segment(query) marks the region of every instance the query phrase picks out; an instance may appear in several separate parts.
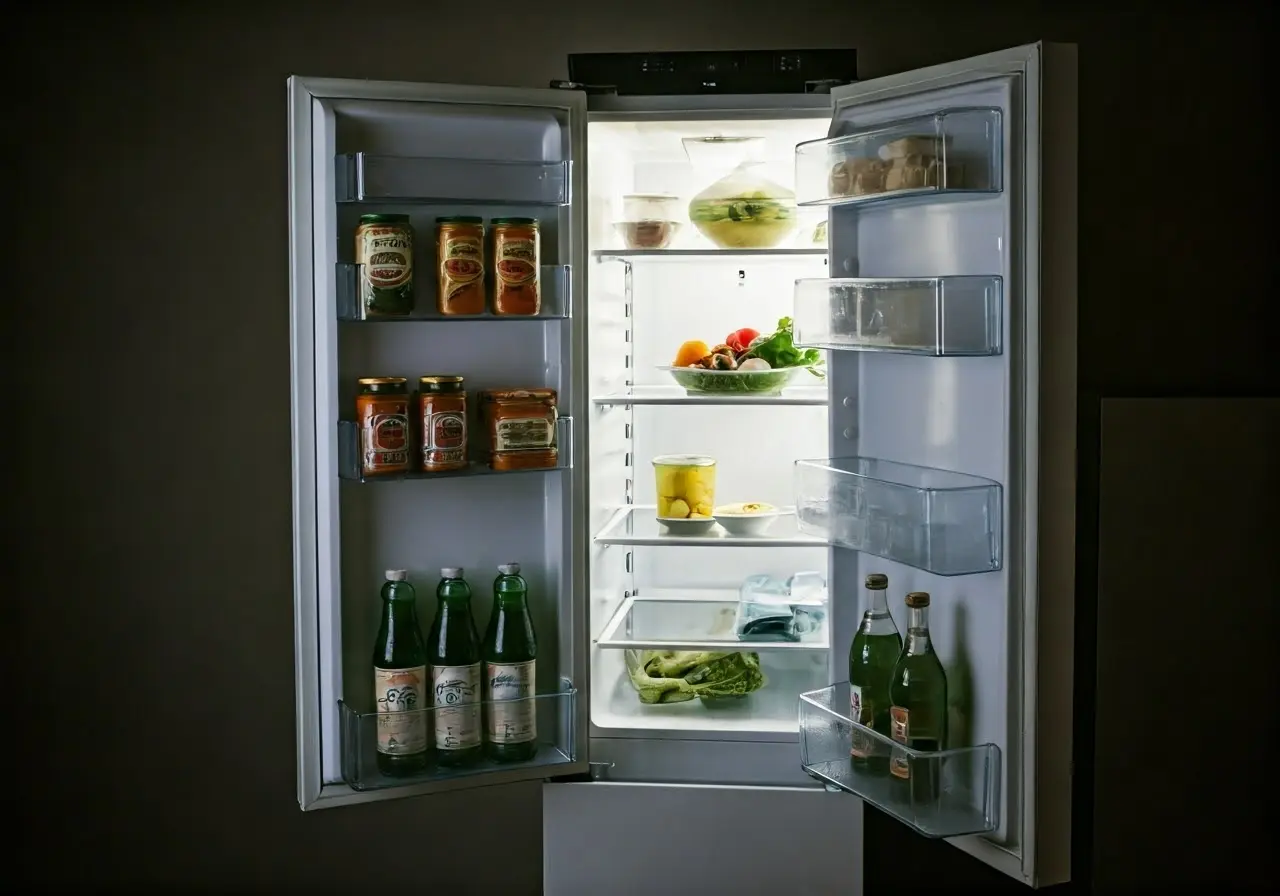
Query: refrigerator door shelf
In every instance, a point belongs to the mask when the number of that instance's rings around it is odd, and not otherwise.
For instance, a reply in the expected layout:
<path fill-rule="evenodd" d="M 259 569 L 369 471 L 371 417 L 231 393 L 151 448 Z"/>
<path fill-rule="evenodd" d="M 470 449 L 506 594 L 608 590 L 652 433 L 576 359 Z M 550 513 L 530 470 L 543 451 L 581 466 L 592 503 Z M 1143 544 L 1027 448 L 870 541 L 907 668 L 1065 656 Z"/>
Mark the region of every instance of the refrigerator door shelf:
<path fill-rule="evenodd" d="M 432 781 L 482 776 L 514 769 L 547 768 L 547 776 L 558 774 L 554 767 L 574 762 L 577 757 L 574 733 L 577 692 L 569 681 L 562 681 L 562 691 L 538 694 L 522 700 L 504 701 L 504 705 L 527 703 L 535 708 L 537 750 L 533 758 L 522 762 L 498 762 L 485 758 L 470 766 L 451 768 L 438 763 L 439 751 L 430 750 L 427 767 L 422 771 L 408 776 L 390 776 L 382 773 L 378 766 L 377 739 L 379 718 L 413 714 L 421 718 L 417 723 L 425 730 L 428 744 L 433 744 L 438 736 L 437 726 L 449 723 L 443 716 L 445 707 L 430 707 L 405 713 L 380 714 L 371 710 L 359 710 L 339 700 L 341 723 L 342 776 L 346 785 L 359 792 L 392 788 L 406 788 Z M 473 711 L 478 711 L 483 739 L 487 737 L 486 726 L 496 703 L 489 701 L 469 705 Z M 458 705 L 447 708 L 448 712 L 465 710 L 467 706 Z"/>
<path fill-rule="evenodd" d="M 571 417 L 563 416 L 556 420 L 556 437 L 558 452 L 558 466 L 550 468 L 521 469 L 506 471 L 493 470 L 473 447 L 473 455 L 468 467 L 456 471 L 424 472 L 415 469 L 404 473 L 366 476 L 361 472 L 360 452 L 360 424 L 355 421 L 338 421 L 338 470 L 340 479 L 358 482 L 374 482 L 441 479 L 461 477 L 545 474 L 572 469 L 573 463 L 573 422 Z"/>
<path fill-rule="evenodd" d="M 811 247 L 760 249 L 721 249 L 717 248 L 669 249 L 617 249 L 595 250 L 591 254 L 600 261 L 620 261 L 630 263 L 688 262 L 703 263 L 710 261 L 765 263 L 771 261 L 780 262 L 791 261 L 798 258 L 824 258 L 828 252 L 824 245 Z"/>
<path fill-rule="evenodd" d="M 338 154 L 335 159 L 335 197 L 338 202 L 485 204 L 560 206 L 570 204 L 570 161 L 513 161 L 455 158 L 426 158 L 358 153 Z"/>
<path fill-rule="evenodd" d="M 808 279 L 796 281 L 794 308 L 795 343 L 824 349 L 917 354 L 936 356 L 989 356 L 1001 353 L 1002 311 L 1002 278 L 995 276 L 957 276 L 932 278 Z"/>
<path fill-rule="evenodd" d="M 803 769 L 813 776 L 857 796 L 903 822 L 928 838 L 938 838 L 993 832 L 999 825 L 1001 752 L 997 744 L 987 744 L 935 752 L 913 750 L 849 718 L 850 694 L 847 682 L 800 695 L 800 745 Z M 867 765 L 858 768 L 852 764 L 851 751 L 856 731 L 859 746 L 866 751 Z M 904 771 L 906 779 L 890 772 L 891 765 Z"/>
<path fill-rule="evenodd" d="M 444 315 L 436 310 L 437 282 L 430 269 L 425 269 L 415 284 L 416 309 L 413 313 L 403 316 L 368 315 L 360 299 L 359 281 L 361 265 L 342 262 L 336 264 L 336 304 L 338 320 L 343 322 L 400 323 L 419 321 L 448 322 L 461 322 L 483 320 L 510 321 L 529 321 L 562 320 L 571 317 L 571 279 L 569 265 L 544 265 L 540 267 L 541 307 L 538 315 L 524 316 L 500 316 L 489 312 L 479 315 Z"/>
<path fill-rule="evenodd" d="M 669 598 L 627 597 L 604 628 L 597 642 L 601 648 L 680 651 L 745 652 L 792 651 L 826 651 L 829 647 L 826 605 L 816 606 L 811 616 L 814 621 L 813 628 L 796 641 L 742 641 L 735 635 L 735 623 L 739 596 L 728 591 L 708 591 L 692 590 L 686 598 Z"/>
<path fill-rule="evenodd" d="M 795 166 L 797 204 L 802 206 L 833 205 L 873 202 L 910 196 L 958 193 L 998 193 L 1002 190 L 1001 111 L 995 108 L 955 108 L 800 144 L 796 147 Z"/>
<path fill-rule="evenodd" d="M 1002 560 L 1002 488 L 998 482 L 966 474 L 866 457 L 849 457 L 817 460 L 798 460 L 794 466 L 799 530 L 823 537 L 832 545 L 870 554 L 942 576 L 953 576 L 1001 570 Z"/>
<path fill-rule="evenodd" d="M 794 547 L 821 546 L 827 544 L 822 538 L 798 531 L 795 515 L 787 508 L 764 533 L 756 535 L 733 535 L 714 522 L 706 532 L 694 534 L 674 533 L 658 522 L 655 506 L 628 505 L 620 508 L 594 539 L 599 544 L 621 545 L 723 547 Z"/>

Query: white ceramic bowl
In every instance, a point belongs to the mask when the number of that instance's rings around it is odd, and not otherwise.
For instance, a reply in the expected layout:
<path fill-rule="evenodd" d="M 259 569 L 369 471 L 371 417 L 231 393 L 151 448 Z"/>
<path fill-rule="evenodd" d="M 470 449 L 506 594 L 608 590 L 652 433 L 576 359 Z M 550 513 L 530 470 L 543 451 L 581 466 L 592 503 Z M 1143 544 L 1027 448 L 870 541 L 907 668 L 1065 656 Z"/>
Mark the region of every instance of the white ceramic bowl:
<path fill-rule="evenodd" d="M 709 531 L 715 524 L 716 520 L 712 518 L 669 518 L 657 517 L 658 522 L 663 526 L 673 535 L 686 536 L 703 534 Z"/>
<path fill-rule="evenodd" d="M 772 505 L 759 502 L 744 503 L 719 506 L 713 510 L 714 520 L 731 535 L 742 537 L 757 537 L 765 535 L 778 518 L 788 513 Z M 748 507 L 757 509 L 747 511 Z"/>

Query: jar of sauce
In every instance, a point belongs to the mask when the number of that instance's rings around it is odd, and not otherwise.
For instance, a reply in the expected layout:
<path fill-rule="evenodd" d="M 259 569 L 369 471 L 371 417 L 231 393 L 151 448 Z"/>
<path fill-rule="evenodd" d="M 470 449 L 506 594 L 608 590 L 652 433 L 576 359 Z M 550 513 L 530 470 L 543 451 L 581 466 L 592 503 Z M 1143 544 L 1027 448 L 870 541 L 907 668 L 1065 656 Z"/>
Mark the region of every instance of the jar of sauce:
<path fill-rule="evenodd" d="M 495 470 L 503 471 L 527 469 L 554 468 L 558 463 L 558 447 L 556 442 L 557 394 L 553 388 L 491 390 L 480 392 L 480 399 L 489 440 L 489 464 Z"/>
<path fill-rule="evenodd" d="M 360 305 L 364 316 L 406 316 L 414 310 L 413 233 L 408 214 L 370 214 L 361 216 L 356 232 L 355 260 L 358 266 L 358 284 Z"/>
<path fill-rule="evenodd" d="M 479 315 L 485 312 L 484 255 L 484 234 L 483 219 L 475 216 L 437 217 L 437 243 L 438 277 L 437 309 L 441 315 Z"/>
<path fill-rule="evenodd" d="M 376 476 L 400 474 L 410 471 L 410 444 L 408 410 L 409 398 L 406 379 L 402 377 L 374 377 L 359 379 L 356 409 L 361 441 L 360 452 L 362 476 Z"/>
<path fill-rule="evenodd" d="M 541 298 L 539 277 L 540 255 L 540 239 L 537 220 L 533 218 L 508 217 L 492 219 L 490 223 L 493 246 L 492 252 L 494 277 L 493 313 L 500 316 L 534 316 L 540 312 Z"/>
<path fill-rule="evenodd" d="M 420 469 L 425 472 L 439 472 L 464 469 L 468 466 L 466 396 L 463 377 L 451 375 L 420 376 L 418 394 L 418 418 L 422 429 Z"/>

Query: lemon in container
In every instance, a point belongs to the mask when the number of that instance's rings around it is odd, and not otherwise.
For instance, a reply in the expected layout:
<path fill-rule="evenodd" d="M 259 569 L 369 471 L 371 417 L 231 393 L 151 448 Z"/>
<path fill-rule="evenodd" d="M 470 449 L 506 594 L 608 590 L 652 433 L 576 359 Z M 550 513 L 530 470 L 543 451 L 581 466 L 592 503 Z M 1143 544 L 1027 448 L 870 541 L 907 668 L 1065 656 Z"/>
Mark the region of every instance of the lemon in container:
<path fill-rule="evenodd" d="M 672 532 L 689 533 L 708 530 L 714 525 L 713 510 L 715 503 L 716 462 L 712 457 L 700 455 L 664 455 L 653 459 L 657 499 L 657 519 Z"/>

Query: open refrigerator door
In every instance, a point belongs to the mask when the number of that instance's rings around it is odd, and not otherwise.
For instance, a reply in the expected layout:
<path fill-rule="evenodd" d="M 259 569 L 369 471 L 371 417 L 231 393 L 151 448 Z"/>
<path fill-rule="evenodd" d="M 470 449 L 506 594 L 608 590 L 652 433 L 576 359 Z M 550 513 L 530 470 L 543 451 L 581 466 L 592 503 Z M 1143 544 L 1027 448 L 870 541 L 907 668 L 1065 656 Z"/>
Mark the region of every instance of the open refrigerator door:
<path fill-rule="evenodd" d="M 870 720 L 847 670 L 833 669 L 834 684 L 801 697 L 801 752 L 805 769 L 834 787 L 859 796 L 928 837 L 943 837 L 998 870 L 1038 887 L 1069 879 L 1075 470 L 1075 48 L 1039 44 L 832 90 L 835 106 L 830 135 L 795 149 L 798 202 L 828 208 L 832 278 L 796 281 L 796 341 L 828 350 L 832 396 L 829 455 L 796 463 L 795 488 L 800 529 L 832 544 L 833 644 L 849 646 L 861 622 L 854 598 L 868 573 L 887 573 L 897 630 L 913 635 L 903 594 L 924 592 L 933 609 L 927 636 L 943 665 L 942 704 L 928 749 L 917 749 L 914 717 L 895 694 L 886 726 Z M 891 774 L 869 775 L 850 752 L 888 763 Z"/>
<path fill-rule="evenodd" d="M 583 772 L 586 766 L 585 674 L 583 592 L 586 485 L 582 427 L 587 397 L 572 372 L 585 364 L 585 327 L 573 304 L 583 287 L 585 102 L 580 95 L 559 91 L 294 78 L 290 79 L 291 325 L 299 802 L 306 809 Z M 499 566 L 514 563 L 536 640 L 517 664 L 499 657 L 486 626 Z M 432 592 L 442 595 L 445 570 L 471 583 L 474 637 L 464 647 L 484 650 L 483 664 L 450 660 Z M 379 587 L 416 588 L 418 624 L 398 615 L 379 631 Z M 394 643 L 418 648 L 412 662 L 375 660 L 400 650 Z"/>

